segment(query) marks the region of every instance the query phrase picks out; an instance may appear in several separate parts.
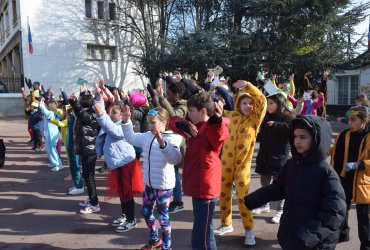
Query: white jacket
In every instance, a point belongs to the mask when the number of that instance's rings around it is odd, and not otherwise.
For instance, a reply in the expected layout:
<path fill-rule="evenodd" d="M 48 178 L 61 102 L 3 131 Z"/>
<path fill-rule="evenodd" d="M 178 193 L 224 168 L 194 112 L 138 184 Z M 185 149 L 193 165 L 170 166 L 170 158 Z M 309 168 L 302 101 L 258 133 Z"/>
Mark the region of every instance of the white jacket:
<path fill-rule="evenodd" d="M 182 159 L 182 156 L 180 152 L 180 145 L 183 138 L 179 135 L 175 134 L 171 131 L 162 132 L 163 139 L 166 143 L 165 149 L 161 149 L 154 135 L 151 131 L 144 133 L 135 133 L 133 130 L 133 126 L 131 120 L 127 123 L 122 125 L 122 129 L 126 139 L 131 145 L 143 148 L 143 161 L 144 159 L 143 169 L 144 181 L 146 185 L 154 189 L 158 189 L 163 190 L 175 188 L 175 176 L 174 165 L 179 163 Z"/>

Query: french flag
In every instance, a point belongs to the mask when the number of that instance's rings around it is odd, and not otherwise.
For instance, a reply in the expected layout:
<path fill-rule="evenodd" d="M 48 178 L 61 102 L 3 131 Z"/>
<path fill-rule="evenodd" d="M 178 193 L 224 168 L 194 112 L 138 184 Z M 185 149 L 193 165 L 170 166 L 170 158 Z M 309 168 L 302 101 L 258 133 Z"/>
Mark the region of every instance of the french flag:
<path fill-rule="evenodd" d="M 32 36 L 30 27 L 29 22 L 27 17 L 27 21 L 28 35 L 28 48 L 29 54 L 33 54 L 33 49 L 32 40 Z"/>
<path fill-rule="evenodd" d="M 369 18 L 369 24 L 368 37 L 368 50 L 370 50 L 370 16 Z"/>

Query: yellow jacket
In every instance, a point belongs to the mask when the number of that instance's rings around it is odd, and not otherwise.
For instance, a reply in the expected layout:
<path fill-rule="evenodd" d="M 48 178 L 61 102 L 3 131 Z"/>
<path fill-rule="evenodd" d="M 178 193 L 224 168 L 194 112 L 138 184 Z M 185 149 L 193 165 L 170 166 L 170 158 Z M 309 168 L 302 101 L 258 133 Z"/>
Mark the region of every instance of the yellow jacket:
<path fill-rule="evenodd" d="M 221 159 L 223 166 L 236 167 L 248 167 L 250 168 L 257 134 L 261 123 L 266 112 L 267 102 L 265 97 L 261 91 L 250 83 L 237 94 L 235 104 L 235 111 L 224 111 L 224 116 L 230 119 L 230 123 L 228 127 L 229 134 L 229 138 L 224 145 Z M 246 96 L 250 97 L 254 102 L 254 109 L 246 116 L 239 111 L 239 102 L 241 98 Z"/>
<path fill-rule="evenodd" d="M 370 204 L 370 132 L 368 132 L 362 141 L 360 145 L 358 158 L 357 162 L 363 162 L 364 166 L 364 170 L 355 170 L 353 185 L 353 197 L 352 199 L 354 203 L 359 204 Z M 345 135 L 345 145 L 343 165 L 344 166 L 348 161 L 348 150 L 350 138 L 350 131 L 348 130 Z M 331 158 L 331 165 L 334 166 L 334 158 L 335 148 L 338 144 L 336 143 L 333 151 L 333 155 Z M 340 176 L 344 178 L 347 175 L 343 167 L 342 172 L 341 170 Z M 340 135 L 339 133 L 338 139 Z"/>
<path fill-rule="evenodd" d="M 66 142 L 68 129 L 68 121 L 69 120 L 65 119 L 61 121 L 58 120 L 54 118 L 53 118 L 49 121 L 52 123 L 61 128 L 61 134 L 62 140 L 65 146 L 66 146 Z"/>

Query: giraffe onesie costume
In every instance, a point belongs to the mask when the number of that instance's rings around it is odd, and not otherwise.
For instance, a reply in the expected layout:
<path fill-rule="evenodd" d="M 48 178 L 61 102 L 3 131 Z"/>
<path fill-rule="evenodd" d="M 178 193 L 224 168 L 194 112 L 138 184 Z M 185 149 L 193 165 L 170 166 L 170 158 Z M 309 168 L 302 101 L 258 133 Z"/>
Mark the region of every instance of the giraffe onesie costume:
<path fill-rule="evenodd" d="M 236 95 L 235 111 L 224 111 L 224 117 L 229 118 L 230 122 L 228 129 L 230 137 L 226 142 L 223 148 L 221 160 L 222 160 L 222 179 L 220 203 L 221 219 L 221 225 L 228 226 L 232 224 L 232 186 L 234 180 L 235 182 L 239 211 L 241 216 L 244 229 L 249 230 L 253 229 L 253 221 L 252 212 L 245 207 L 244 202 L 244 198 L 249 192 L 251 173 L 251 164 L 257 133 L 266 111 L 267 102 L 265 97 L 259 89 L 248 82 L 246 86 Z M 246 116 L 240 112 L 239 102 L 244 97 L 250 97 L 254 102 L 253 110 Z"/>

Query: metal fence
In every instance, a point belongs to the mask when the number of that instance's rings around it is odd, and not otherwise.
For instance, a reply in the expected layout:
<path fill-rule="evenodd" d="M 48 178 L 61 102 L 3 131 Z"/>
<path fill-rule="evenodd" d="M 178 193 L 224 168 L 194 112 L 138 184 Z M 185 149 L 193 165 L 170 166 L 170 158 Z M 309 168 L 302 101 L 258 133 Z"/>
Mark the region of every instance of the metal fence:
<path fill-rule="evenodd" d="M 21 92 L 22 78 L 20 77 L 2 77 L 1 80 L 7 87 L 8 93 L 19 93 Z"/>

